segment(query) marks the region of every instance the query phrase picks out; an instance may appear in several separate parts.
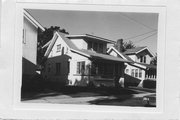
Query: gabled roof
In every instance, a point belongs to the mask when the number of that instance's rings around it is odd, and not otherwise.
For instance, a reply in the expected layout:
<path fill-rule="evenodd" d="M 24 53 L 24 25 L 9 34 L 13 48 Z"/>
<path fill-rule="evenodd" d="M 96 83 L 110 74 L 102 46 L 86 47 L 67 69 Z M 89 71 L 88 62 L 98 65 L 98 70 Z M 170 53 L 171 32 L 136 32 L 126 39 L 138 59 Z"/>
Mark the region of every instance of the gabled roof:
<path fill-rule="evenodd" d="M 155 65 L 142 63 L 137 63 L 141 65 L 146 66 L 146 68 L 156 69 L 157 67 Z"/>
<path fill-rule="evenodd" d="M 104 54 L 94 52 L 94 51 L 87 50 L 83 49 L 81 50 L 77 48 L 73 42 L 69 39 L 65 37 L 66 35 L 66 34 L 59 32 L 55 32 L 53 37 L 52 40 L 51 40 L 46 44 L 42 47 L 44 48 L 48 47 L 46 51 L 44 56 L 46 56 L 47 57 L 51 51 L 52 48 L 56 41 L 57 40 L 55 36 L 57 35 L 58 37 L 60 36 L 64 41 L 70 49 L 71 51 L 82 55 L 90 58 L 101 59 L 114 61 L 125 62 L 130 62 L 130 61 L 120 58 L 119 58 L 112 56 Z"/>
<path fill-rule="evenodd" d="M 47 47 L 48 47 L 51 42 L 51 40 L 45 44 L 42 48 L 43 49 Z"/>
<path fill-rule="evenodd" d="M 71 50 L 75 52 L 77 52 L 83 55 L 87 56 L 89 56 L 83 53 L 76 47 L 74 43 L 64 36 L 67 34 L 59 32 L 55 31 L 57 32 L 54 32 L 53 38 L 42 47 L 43 48 L 47 48 L 47 49 L 44 56 L 47 57 L 50 53 L 58 37 L 61 37 L 69 48 Z"/>
<path fill-rule="evenodd" d="M 110 47 L 107 52 L 108 53 L 110 53 L 112 49 L 114 52 L 115 52 L 121 57 L 126 60 L 131 61 L 129 64 L 133 66 L 138 67 L 145 69 L 156 69 L 156 66 L 154 65 L 143 63 L 135 62 L 129 57 L 125 54 L 121 52 L 120 53 L 117 49 L 116 51 L 116 48 L 112 47 Z"/>
<path fill-rule="evenodd" d="M 45 31 L 44 27 L 32 16 L 31 17 L 30 13 L 25 10 L 23 10 L 24 17 L 30 21 L 36 28 L 39 28 L 43 31 Z"/>
<path fill-rule="evenodd" d="M 114 43 L 112 44 L 117 43 L 115 41 L 104 38 L 92 35 L 88 34 L 83 34 L 79 35 L 66 35 L 67 38 L 88 38 L 95 39 L 105 42 L 110 43 Z"/>
<path fill-rule="evenodd" d="M 144 47 L 138 47 L 130 49 L 128 49 L 124 52 L 122 53 L 126 55 L 137 54 L 145 50 L 147 50 L 148 51 L 150 56 L 153 57 L 154 57 L 154 54 L 149 50 L 147 46 L 142 46 Z"/>
<path fill-rule="evenodd" d="M 142 46 L 144 47 L 137 47 L 130 49 L 128 49 L 124 52 L 122 53 L 127 54 L 136 54 L 140 51 L 146 48 L 146 46 Z"/>
<path fill-rule="evenodd" d="M 136 62 L 132 63 L 129 63 L 133 66 L 138 67 L 145 69 L 156 69 L 157 67 L 155 65 L 142 63 Z"/>
<path fill-rule="evenodd" d="M 120 57 L 126 60 L 133 62 L 133 60 L 125 54 L 121 52 L 120 53 L 117 49 L 112 46 L 108 49 L 107 53 L 110 53 L 111 49 L 112 50 L 117 53 Z"/>
<path fill-rule="evenodd" d="M 68 45 L 70 49 L 77 50 L 79 50 L 73 42 L 66 37 L 67 35 L 67 34 L 59 32 L 58 33 L 62 38 L 67 45 Z"/>

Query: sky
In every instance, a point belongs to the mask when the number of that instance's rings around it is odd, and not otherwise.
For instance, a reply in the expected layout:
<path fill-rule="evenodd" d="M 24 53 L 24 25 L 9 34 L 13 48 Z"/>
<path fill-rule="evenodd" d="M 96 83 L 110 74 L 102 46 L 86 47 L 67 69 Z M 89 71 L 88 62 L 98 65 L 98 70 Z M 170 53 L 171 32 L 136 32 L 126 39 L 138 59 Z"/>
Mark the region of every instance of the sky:
<path fill-rule="evenodd" d="M 109 12 L 77 11 L 73 11 L 51 10 L 28 10 L 29 13 L 43 26 L 47 28 L 51 26 L 58 26 L 62 29 L 64 28 L 70 34 L 91 34 L 96 36 L 101 37 L 115 41 L 118 39 L 123 39 L 125 43 L 126 42 L 131 41 L 138 47 L 139 46 L 146 46 L 155 54 L 157 51 L 157 43 L 158 21 L 158 14 L 156 13 L 131 13 L 113 12 Z"/>

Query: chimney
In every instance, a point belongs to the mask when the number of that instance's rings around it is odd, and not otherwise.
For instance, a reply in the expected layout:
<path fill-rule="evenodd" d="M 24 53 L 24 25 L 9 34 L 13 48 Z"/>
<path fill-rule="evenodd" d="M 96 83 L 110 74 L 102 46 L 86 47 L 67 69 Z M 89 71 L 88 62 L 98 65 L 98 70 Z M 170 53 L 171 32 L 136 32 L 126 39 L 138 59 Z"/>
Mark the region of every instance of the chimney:
<path fill-rule="evenodd" d="M 118 39 L 116 43 L 116 49 L 120 52 L 124 51 L 123 50 L 123 39 Z"/>

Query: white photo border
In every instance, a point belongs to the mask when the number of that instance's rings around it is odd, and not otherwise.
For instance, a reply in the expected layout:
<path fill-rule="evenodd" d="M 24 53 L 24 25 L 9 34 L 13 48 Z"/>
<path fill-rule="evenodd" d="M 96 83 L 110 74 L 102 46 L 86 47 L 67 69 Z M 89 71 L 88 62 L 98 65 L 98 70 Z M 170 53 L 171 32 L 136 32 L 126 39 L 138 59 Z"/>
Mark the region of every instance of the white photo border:
<path fill-rule="evenodd" d="M 8 109 L 2 112 L 8 113 L 9 108 L 11 108 L 11 112 L 10 116 L 14 118 L 28 118 L 35 119 L 39 118 L 43 119 L 58 119 L 56 118 L 70 119 L 123 119 L 173 119 L 178 116 L 174 110 L 174 114 L 169 111 L 168 110 L 169 105 L 166 104 L 170 97 L 174 98 L 175 95 L 170 96 L 168 92 L 169 97 L 164 92 L 171 89 L 166 87 L 168 87 L 170 82 L 166 81 L 168 77 L 167 72 L 168 71 L 165 63 L 167 63 L 167 52 L 169 56 L 169 51 L 167 51 L 168 44 L 170 40 L 166 40 L 168 36 L 166 27 L 167 23 L 167 9 L 168 3 L 165 5 L 153 2 L 152 1 L 153 5 L 147 5 L 137 4 L 140 2 L 135 2 L 129 5 L 127 4 L 118 5 L 114 4 L 97 4 L 85 4 L 87 3 L 80 4 L 80 2 L 69 4 L 58 2 L 58 0 L 51 0 L 55 2 L 54 3 L 49 0 L 45 0 L 45 2 L 40 2 L 40 0 L 35 0 L 39 2 L 32 2 L 33 0 L 25 0 L 25 2 L 22 0 L 17 0 L 17 2 L 13 2 L 9 7 L 16 7 L 12 14 L 15 14 L 15 21 L 13 22 L 16 27 L 12 26 L 12 28 L 15 28 L 11 38 L 15 38 L 10 40 L 9 37 L 6 38 L 8 42 L 13 41 L 10 45 L 13 49 L 13 71 L 8 70 L 13 73 L 12 79 L 13 79 L 12 95 L 11 100 L 7 100 L 7 104 L 9 103 Z M 101 11 L 118 12 L 155 13 L 159 13 L 158 26 L 158 35 L 157 52 L 158 56 L 157 71 L 157 107 L 155 108 L 134 107 L 120 106 L 107 106 L 85 105 L 59 104 L 27 103 L 21 103 L 21 95 L 22 73 L 22 39 L 23 17 L 23 9 L 60 10 L 66 10 L 89 11 Z M 180 110 L 178 108 L 176 98 L 175 103 L 171 108 L 171 110 L 173 106 L 176 110 Z M 4 49 L 4 45 L 7 46 L 7 45 L 4 39 L 2 39 L 2 49 Z M 172 92 L 177 89 L 173 89 L 169 92 Z M 6 16 L 10 16 L 9 12 Z M 5 14 L 5 11 L 2 12 Z M 8 95 L 5 97 L 8 98 Z M 102 1 L 99 3 L 103 3 Z M 0 103 L 0 107 L 2 106 Z"/>

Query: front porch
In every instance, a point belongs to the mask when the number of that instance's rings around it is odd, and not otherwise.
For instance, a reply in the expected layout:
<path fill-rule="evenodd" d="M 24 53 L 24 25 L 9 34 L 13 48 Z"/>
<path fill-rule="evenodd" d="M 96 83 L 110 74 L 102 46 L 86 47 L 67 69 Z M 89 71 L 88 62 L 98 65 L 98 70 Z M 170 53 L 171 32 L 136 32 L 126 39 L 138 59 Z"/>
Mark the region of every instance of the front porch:
<path fill-rule="evenodd" d="M 156 73 L 156 69 L 154 68 L 147 68 L 145 71 L 145 81 L 147 79 L 152 80 L 156 80 L 156 75 L 157 77 Z"/>
<path fill-rule="evenodd" d="M 92 61 L 89 72 L 89 76 L 90 76 L 89 82 L 91 82 L 95 84 L 97 86 L 117 86 L 119 84 L 119 80 L 120 78 L 124 78 L 124 63 L 122 62 L 113 61 L 101 60 L 96 60 Z"/>

